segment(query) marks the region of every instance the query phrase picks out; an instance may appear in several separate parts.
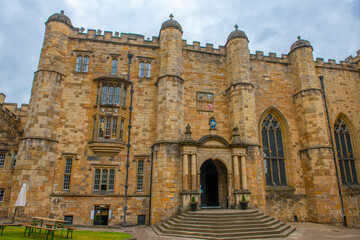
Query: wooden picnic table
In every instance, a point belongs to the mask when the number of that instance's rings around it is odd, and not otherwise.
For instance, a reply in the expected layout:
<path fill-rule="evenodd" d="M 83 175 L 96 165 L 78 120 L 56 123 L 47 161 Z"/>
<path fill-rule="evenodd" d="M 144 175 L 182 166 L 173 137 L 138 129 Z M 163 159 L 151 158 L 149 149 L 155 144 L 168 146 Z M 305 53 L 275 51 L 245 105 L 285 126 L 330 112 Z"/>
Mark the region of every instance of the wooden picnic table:
<path fill-rule="evenodd" d="M 54 230 L 57 228 L 61 228 L 62 230 L 60 239 L 62 238 L 63 230 L 65 223 L 69 223 L 68 222 L 63 220 L 57 219 L 48 218 L 38 217 L 33 217 L 33 226 L 37 226 L 39 223 L 41 228 L 40 227 L 39 235 L 41 234 L 41 230 L 44 222 L 53 222 L 54 224 Z M 51 240 L 53 240 L 54 235 L 54 231 L 50 231 L 52 232 Z M 48 239 L 48 235 L 47 233 L 47 237 Z M 47 228 L 50 229 L 52 228 Z M 46 228 L 45 230 L 47 230 Z"/>

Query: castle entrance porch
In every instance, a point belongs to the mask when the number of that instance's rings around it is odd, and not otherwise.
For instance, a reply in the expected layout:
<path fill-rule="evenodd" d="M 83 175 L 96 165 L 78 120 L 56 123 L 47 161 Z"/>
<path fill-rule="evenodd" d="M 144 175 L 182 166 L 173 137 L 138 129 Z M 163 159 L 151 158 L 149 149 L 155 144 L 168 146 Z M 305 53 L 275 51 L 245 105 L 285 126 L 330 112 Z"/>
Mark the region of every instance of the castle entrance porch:
<path fill-rule="evenodd" d="M 226 166 L 220 161 L 216 159 L 215 160 L 209 159 L 202 164 L 200 170 L 200 190 L 201 198 L 200 196 L 201 207 L 213 207 L 217 206 L 222 207 L 228 207 L 227 189 L 228 189 L 227 177 L 227 173 Z"/>

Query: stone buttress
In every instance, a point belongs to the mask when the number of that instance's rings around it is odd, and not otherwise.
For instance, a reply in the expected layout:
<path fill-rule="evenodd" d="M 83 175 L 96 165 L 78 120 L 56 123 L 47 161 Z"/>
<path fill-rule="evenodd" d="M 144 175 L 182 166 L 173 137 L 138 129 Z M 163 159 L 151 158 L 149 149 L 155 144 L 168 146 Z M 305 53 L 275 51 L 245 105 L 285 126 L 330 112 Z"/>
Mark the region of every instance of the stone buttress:
<path fill-rule="evenodd" d="M 312 51 L 313 49 L 309 41 L 299 38 L 292 46 L 289 54 L 290 62 L 291 74 L 294 86 L 294 99 L 297 116 L 296 118 L 300 134 L 300 146 L 301 144 L 300 156 L 304 173 L 304 179 L 308 198 L 309 220 L 313 222 L 331 222 L 329 223 L 341 222 L 340 201 L 338 191 L 338 187 L 330 142 L 325 110 L 319 78 L 316 74 Z"/>
<path fill-rule="evenodd" d="M 156 142 L 154 145 L 152 187 L 151 210 L 151 222 L 155 223 L 168 218 L 170 215 L 175 214 L 180 204 L 180 198 L 179 193 L 181 190 L 182 177 L 181 172 L 181 160 L 179 144 L 184 130 L 183 90 L 182 68 L 182 27 L 172 18 L 163 23 L 160 32 L 160 75 L 156 83 L 157 91 L 157 113 Z"/>
<path fill-rule="evenodd" d="M 12 201 L 16 201 L 20 188 L 23 182 L 27 183 L 27 205 L 25 214 L 25 218 L 36 216 L 48 217 L 50 213 L 50 202 L 49 193 L 53 192 L 53 181 L 55 168 L 55 164 L 57 159 L 57 127 L 60 113 L 61 95 L 61 82 L 64 77 L 65 56 L 67 48 L 68 36 L 71 30 L 72 26 L 70 19 L 61 12 L 49 17 L 46 23 L 46 30 L 38 68 L 34 76 L 30 102 L 29 107 L 29 120 L 26 124 L 24 136 L 19 147 L 19 155 L 15 172 L 14 184 L 12 194 Z"/>

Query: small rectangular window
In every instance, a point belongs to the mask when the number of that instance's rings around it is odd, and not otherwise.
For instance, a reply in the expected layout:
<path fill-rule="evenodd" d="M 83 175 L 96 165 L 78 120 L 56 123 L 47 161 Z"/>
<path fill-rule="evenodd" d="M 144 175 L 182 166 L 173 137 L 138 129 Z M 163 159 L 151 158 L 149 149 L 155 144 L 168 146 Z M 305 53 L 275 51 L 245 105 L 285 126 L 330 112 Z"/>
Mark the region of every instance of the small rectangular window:
<path fill-rule="evenodd" d="M 68 222 L 63 225 L 72 225 L 73 223 L 73 216 L 64 216 L 64 221 Z"/>
<path fill-rule="evenodd" d="M 107 189 L 107 180 L 108 176 L 106 175 L 108 175 L 108 171 L 107 169 L 103 169 L 102 171 L 101 186 L 101 191 L 106 191 Z"/>
<path fill-rule="evenodd" d="M 6 154 L 2 153 L 0 155 L 0 167 L 4 167 L 5 160 Z"/>
<path fill-rule="evenodd" d="M 4 189 L 0 189 L 0 202 L 3 202 L 4 201 L 4 197 L 5 191 Z"/>
<path fill-rule="evenodd" d="M 143 175 L 144 171 L 144 161 L 143 160 L 139 160 L 138 163 L 138 175 Z"/>
<path fill-rule="evenodd" d="M 110 169 L 109 174 L 109 182 L 108 189 L 109 191 L 113 191 L 114 189 L 114 183 L 115 175 L 115 171 L 114 169 Z"/>

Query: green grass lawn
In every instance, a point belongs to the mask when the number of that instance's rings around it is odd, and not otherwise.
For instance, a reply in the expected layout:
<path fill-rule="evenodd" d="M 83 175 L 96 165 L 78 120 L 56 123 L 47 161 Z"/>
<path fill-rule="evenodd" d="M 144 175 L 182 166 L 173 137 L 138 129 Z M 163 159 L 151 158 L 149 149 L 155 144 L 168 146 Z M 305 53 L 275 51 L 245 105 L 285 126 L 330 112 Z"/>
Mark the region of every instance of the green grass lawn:
<path fill-rule="evenodd" d="M 77 230 L 75 229 L 73 233 L 73 240 L 97 240 L 102 239 L 106 240 L 115 239 L 131 239 L 132 237 L 129 233 L 107 232 L 89 231 L 85 231 Z M 25 227 L 20 227 L 8 226 L 4 229 L 3 236 L 0 236 L 0 239 L 15 239 L 13 240 L 22 239 L 36 239 L 45 240 L 46 236 L 42 230 L 41 234 L 40 236 L 37 229 L 37 233 L 33 233 L 30 237 L 24 236 Z M 60 230 L 56 232 L 54 236 L 54 240 L 56 239 L 60 239 L 61 232 L 61 228 Z M 68 232 L 64 230 L 62 239 L 66 240 L 66 232 Z"/>

